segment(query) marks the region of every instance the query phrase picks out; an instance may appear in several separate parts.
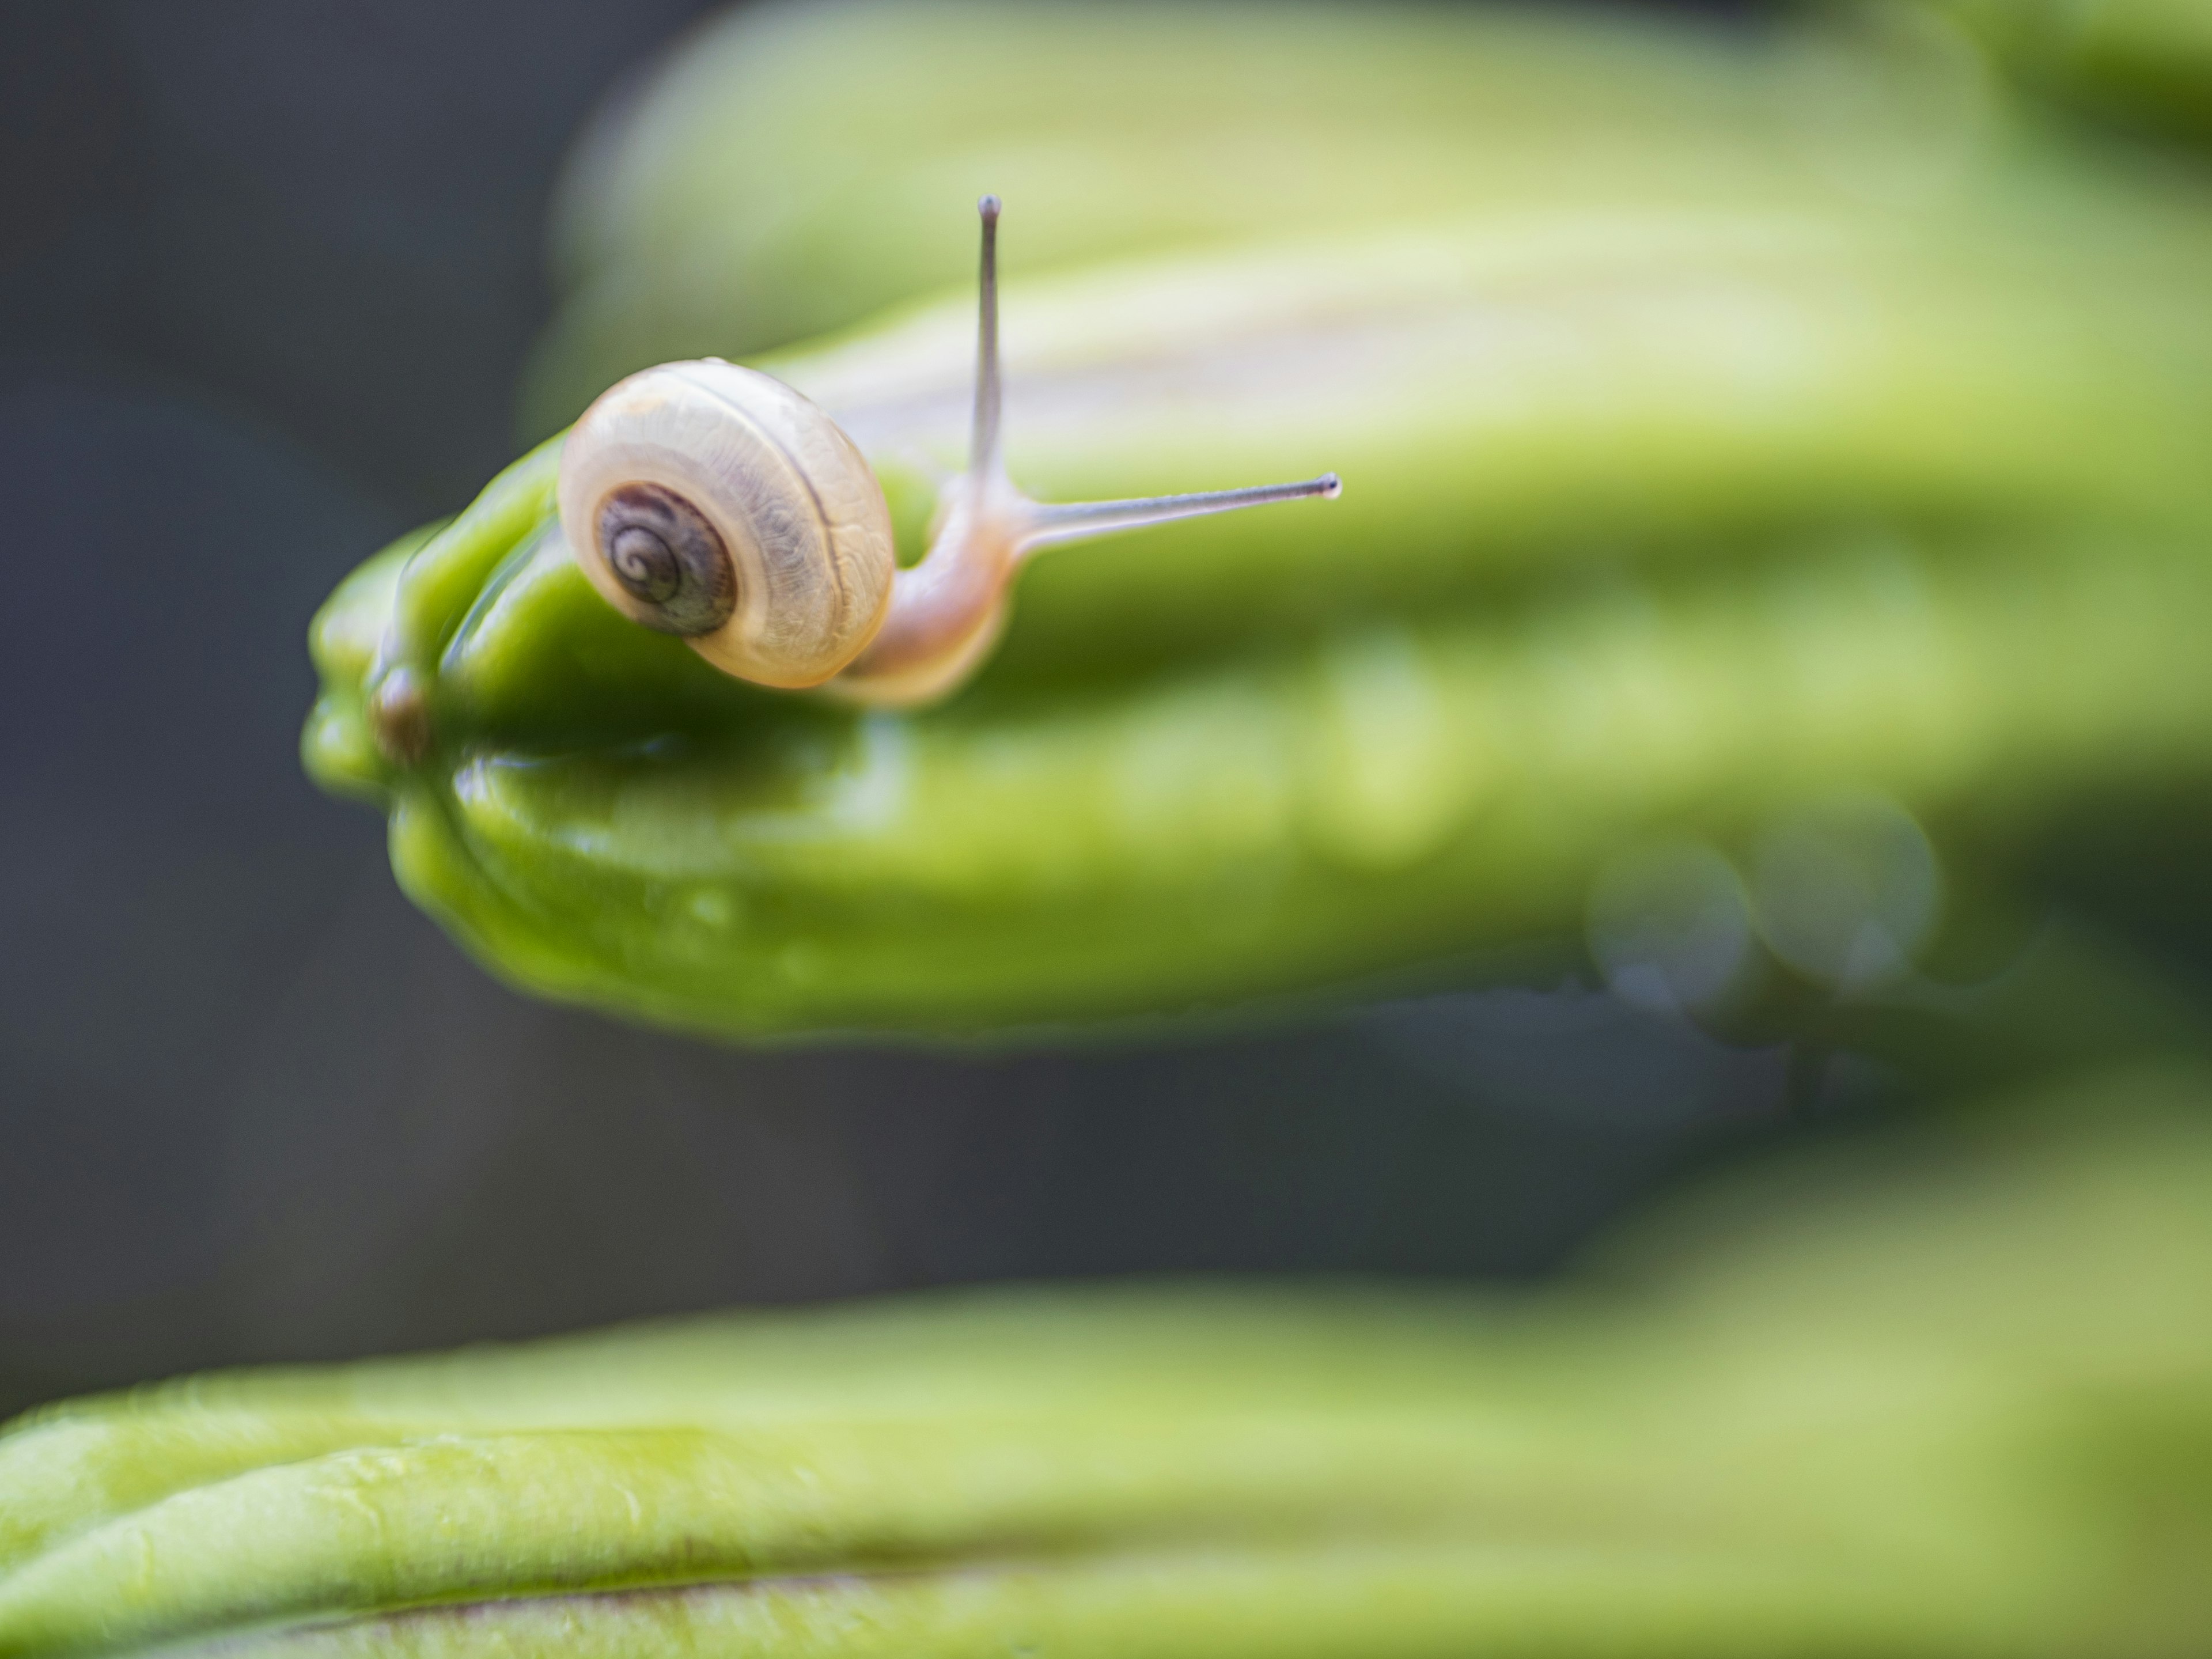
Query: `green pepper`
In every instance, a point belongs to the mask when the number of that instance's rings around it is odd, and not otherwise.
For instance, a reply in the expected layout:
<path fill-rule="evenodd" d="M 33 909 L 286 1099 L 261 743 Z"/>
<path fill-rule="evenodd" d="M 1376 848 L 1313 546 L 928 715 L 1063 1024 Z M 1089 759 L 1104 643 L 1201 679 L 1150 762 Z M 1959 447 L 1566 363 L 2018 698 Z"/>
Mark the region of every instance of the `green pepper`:
<path fill-rule="evenodd" d="M 306 739 L 316 775 L 387 804 L 401 881 L 490 964 L 531 988 L 692 1027 L 746 1035 L 859 1028 L 952 1034 L 1145 1015 L 1300 992 L 1576 932 L 1587 886 L 1608 860 L 1665 834 L 1746 848 L 1776 813 L 1824 792 L 1877 790 L 1936 825 L 1996 811 L 2013 825 L 2094 791 L 2203 775 L 2212 751 L 2206 443 L 2212 435 L 2212 234 L 2185 213 L 2064 198 L 2062 210 L 2000 202 L 1932 220 L 1866 213 L 1578 212 L 1109 269 L 1015 289 L 1008 300 L 1008 456 L 1015 477 L 1049 500 L 1339 469 L 1348 492 L 1334 507 L 1200 520 L 1040 562 L 997 656 L 966 690 L 932 708 L 872 713 L 741 684 L 599 600 L 556 528 L 556 441 L 521 461 L 449 526 L 350 579 L 314 626 L 325 688 Z M 964 305 L 918 314 L 769 366 L 828 409 L 872 462 L 910 543 L 963 451 L 973 325 Z"/>
<path fill-rule="evenodd" d="M 2212 1355 L 2202 1306 L 2212 1261 L 2201 1077 L 2118 1077 L 1899 1147 L 1773 1176 L 1646 1236 L 1605 1275 L 1530 1295 L 1222 1285 L 945 1293 L 868 1307 L 726 1316 L 517 1347 L 315 1370 L 219 1375 L 43 1409 L 0 1434 L 0 1656 L 18 1659 L 166 1651 L 210 1643 L 240 1656 L 539 1653 L 844 1656 L 1040 1651 L 1376 1659 L 1492 1650 L 1595 1654 L 2108 1655 L 2185 1651 L 2211 1612 L 2201 1524 L 2212 1495 Z"/>

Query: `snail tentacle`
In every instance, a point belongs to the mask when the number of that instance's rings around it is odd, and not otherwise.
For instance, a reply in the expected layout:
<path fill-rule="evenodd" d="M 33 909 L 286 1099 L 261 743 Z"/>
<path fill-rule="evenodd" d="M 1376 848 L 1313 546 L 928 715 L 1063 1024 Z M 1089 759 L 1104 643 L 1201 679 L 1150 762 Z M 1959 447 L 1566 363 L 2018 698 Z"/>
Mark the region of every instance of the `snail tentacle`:
<path fill-rule="evenodd" d="M 911 703 L 942 696 L 964 680 L 981 661 L 1004 625 L 1008 589 L 1027 556 L 1043 547 L 1090 539 L 1187 518 L 1312 496 L 1334 498 L 1342 488 L 1335 474 L 1291 483 L 1098 502 L 1049 504 L 1030 499 L 1009 481 L 1003 463 L 996 232 L 1002 204 L 988 194 L 977 204 L 981 223 L 977 364 L 969 469 L 948 487 L 946 515 L 922 561 L 894 577 L 891 599 L 881 631 L 830 689 L 850 700 L 875 703 Z"/>

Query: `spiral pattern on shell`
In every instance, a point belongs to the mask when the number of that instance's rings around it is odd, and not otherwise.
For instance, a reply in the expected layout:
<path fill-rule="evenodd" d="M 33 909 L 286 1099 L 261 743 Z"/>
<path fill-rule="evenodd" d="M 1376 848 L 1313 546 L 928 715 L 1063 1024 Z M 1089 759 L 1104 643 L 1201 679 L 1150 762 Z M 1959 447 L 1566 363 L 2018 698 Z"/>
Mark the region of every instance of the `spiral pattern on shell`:
<path fill-rule="evenodd" d="M 772 376 L 713 359 L 661 365 L 620 381 L 585 412 L 564 443 L 557 493 L 562 529 L 582 573 L 615 608 L 646 626 L 679 635 L 721 671 L 759 684 L 791 689 L 818 684 L 841 672 L 867 644 L 882 623 L 896 569 L 890 514 L 867 461 L 822 410 Z"/>
<path fill-rule="evenodd" d="M 616 489 L 602 501 L 595 529 L 616 580 L 641 605 L 637 620 L 667 632 L 689 636 L 708 634 L 726 622 L 736 608 L 739 583 L 726 544 L 706 516 L 678 493 L 655 483 L 635 483 Z"/>

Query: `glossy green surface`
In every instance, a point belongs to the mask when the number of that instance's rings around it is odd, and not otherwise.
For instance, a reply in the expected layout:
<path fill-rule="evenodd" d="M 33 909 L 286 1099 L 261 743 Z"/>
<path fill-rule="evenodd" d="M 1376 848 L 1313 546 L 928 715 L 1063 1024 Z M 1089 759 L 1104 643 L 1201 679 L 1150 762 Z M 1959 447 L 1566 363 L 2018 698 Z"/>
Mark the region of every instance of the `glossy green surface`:
<path fill-rule="evenodd" d="M 2135 1077 L 2074 1090 L 2038 1110 L 1840 1164 L 1801 1164 L 1628 1243 L 1610 1274 L 1518 1297 L 1228 1285 L 944 1294 L 869 1307 L 711 1319 L 520 1347 L 319 1370 L 219 1375 L 46 1409 L 0 1432 L 0 1656 L 124 1654 L 210 1643 L 245 1654 L 1109 1655 L 1391 1656 L 1469 1652 L 2130 1656 L 2182 1652 L 2212 1607 L 2203 1565 L 2212 1507 L 2212 1211 L 2202 1079 Z"/>
<path fill-rule="evenodd" d="M 1017 471 L 1051 494 L 1341 469 L 1345 501 L 1173 530 L 1049 558 L 1026 580 L 1000 659 L 968 693 L 930 711 L 865 716 L 723 681 L 677 642 L 627 624 L 593 598 L 545 529 L 553 452 L 524 463 L 404 567 L 364 572 L 317 623 L 326 694 L 307 734 L 317 775 L 388 799 L 402 881 L 501 969 L 537 988 L 707 1029 L 978 1030 L 1227 1003 L 1574 929 L 1584 886 L 1604 858 L 1662 830 L 1747 836 L 1771 811 L 1821 789 L 1876 788 L 1934 816 L 1996 795 L 2047 800 L 2212 760 L 2212 674 L 2198 646 L 2212 603 L 2192 447 L 2208 438 L 2207 324 L 2133 306 L 2080 315 L 2051 294 L 1960 284 L 1864 232 L 1680 225 L 1614 232 L 1638 252 L 1601 281 L 1613 241 L 1578 225 L 1522 246 L 1547 276 L 1515 290 L 1436 237 L 1419 299 L 1376 299 L 1404 251 L 1145 275 L 1172 298 L 1279 284 L 1282 312 L 1246 308 L 1263 362 L 1304 365 L 1248 389 L 1228 374 L 1147 398 L 1141 374 L 1102 411 L 1085 386 L 1113 374 L 1152 297 L 1137 276 L 1012 298 Z M 921 448 L 957 406 L 959 343 L 948 314 L 789 364 L 879 454 Z M 416 766 L 387 765 L 361 716 L 364 683 L 406 665 L 428 690 L 433 745 Z M 1177 366 L 1241 344 L 1218 311 L 1209 342 L 1171 333 L 1159 356 Z M 896 395 L 933 374 L 943 398 Z"/>
<path fill-rule="evenodd" d="M 861 1030 L 966 1036 L 1164 1017 L 1424 975 L 1484 951 L 1572 956 L 1592 880 L 1656 839 L 1696 836 L 1744 857 L 1778 816 L 1832 797 L 1883 796 L 1935 833 L 2030 838 L 2045 814 L 2211 775 L 2212 472 L 2212 202 L 2194 188 L 2063 153 L 1994 106 L 1967 120 L 1969 143 L 1901 193 L 1859 167 L 1916 131 L 1844 98 L 1819 145 L 1680 189 L 1628 167 L 1632 130 L 1528 118 L 1517 165 L 1575 180 L 1549 193 L 1478 185 L 1449 220 L 1312 228 L 1012 283 L 1005 301 L 1010 466 L 1042 499 L 1085 499 L 1340 471 L 1344 499 L 1197 521 L 1045 556 L 1022 580 L 1009 634 L 981 678 L 939 708 L 875 715 L 722 680 L 678 642 L 628 624 L 591 595 L 550 527 L 557 442 L 526 459 L 410 558 L 374 561 L 334 597 L 314 628 L 325 689 L 305 741 L 317 777 L 386 805 L 401 882 L 489 964 L 528 988 L 664 1022 L 743 1036 Z M 959 296 L 767 362 L 839 417 L 886 481 L 910 556 L 965 439 L 973 301 Z M 1522 25 L 1489 38 L 1498 76 L 1531 52 L 1593 106 L 1617 95 L 1667 144 L 1756 139 L 1805 88 L 1803 47 Z M 379 742 L 368 708 L 401 676 L 420 693 L 422 723 Z M 1897 63 L 1821 60 L 1862 93 L 1893 88 Z M 1673 104 L 1686 74 L 1727 79 L 1733 100 Z M 1406 143 L 1462 143 L 1424 117 L 1392 131 Z M 908 111 L 932 134 L 935 90 Z M 1440 21 L 1440 53 L 1469 49 Z"/>

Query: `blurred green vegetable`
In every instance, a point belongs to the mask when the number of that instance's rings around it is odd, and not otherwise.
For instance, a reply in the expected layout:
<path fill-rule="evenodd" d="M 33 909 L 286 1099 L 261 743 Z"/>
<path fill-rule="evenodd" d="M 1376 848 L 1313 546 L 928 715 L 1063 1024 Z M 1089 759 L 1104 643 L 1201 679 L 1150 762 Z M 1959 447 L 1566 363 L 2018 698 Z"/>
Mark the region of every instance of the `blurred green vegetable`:
<path fill-rule="evenodd" d="M 1938 48 L 1431 15 L 1238 11 L 1121 21 L 1105 68 L 1074 76 L 1048 126 L 1124 156 L 1133 97 L 1183 167 L 1143 194 L 1040 188 L 1039 222 L 1070 225 L 1087 203 L 1133 246 L 1191 240 L 1182 202 L 1246 178 L 1313 191 L 1312 222 L 1231 218 L 1215 249 L 1106 264 L 1083 236 L 1039 232 L 1063 275 L 1012 285 L 1006 302 L 1009 462 L 1045 499 L 1113 496 L 1340 471 L 1347 495 L 1330 510 L 1201 520 L 1046 560 L 1025 580 L 999 659 L 957 699 L 919 714 L 863 714 L 721 679 L 677 641 L 626 623 L 590 593 L 552 526 L 552 447 L 526 458 L 448 528 L 364 566 L 316 622 L 324 691 L 306 736 L 316 776 L 387 805 L 401 881 L 495 969 L 538 990 L 719 1032 L 994 1031 L 1237 1004 L 1579 935 L 1591 885 L 1652 845 L 1688 838 L 1747 862 L 1777 824 L 1830 799 L 1878 798 L 1948 846 L 2020 842 L 2051 811 L 2170 792 L 2212 775 L 2212 569 L 2203 555 L 2212 511 L 2212 213 L 2193 188 L 2049 149 Z M 644 102 L 611 203 L 586 291 L 609 284 L 658 351 L 757 340 L 785 301 L 832 314 L 936 278 L 934 246 L 836 193 L 862 188 L 846 143 L 884 163 L 873 187 L 920 195 L 928 169 L 1004 165 L 1024 128 L 945 89 L 972 52 L 995 87 L 1089 64 L 1081 13 L 899 10 L 747 22 Z M 768 363 L 837 417 L 879 471 L 910 554 L 964 447 L 973 302 L 963 295 Z M 1332 132 L 1412 75 L 1400 115 L 1373 137 L 1457 183 L 1424 216 L 1385 182 L 1370 222 L 1340 204 Z M 1297 145 L 1298 103 L 1218 112 L 1250 145 L 1225 148 L 1197 89 L 1243 38 L 1279 78 L 1297 53 L 1334 112 Z M 811 161 L 713 135 L 816 95 L 836 132 L 858 86 L 874 114 Z M 601 374 L 635 365 L 580 322 L 553 349 Z M 703 337 L 684 308 L 705 283 L 729 298 L 728 337 Z M 856 273 L 846 300 L 768 256 L 777 248 Z M 781 89 L 766 101 L 712 94 L 757 74 Z M 906 96 L 850 67 L 898 60 Z M 1016 198 L 1006 239 L 1016 270 L 1028 222 Z"/>
<path fill-rule="evenodd" d="M 2084 0 L 2080 3 L 2054 3 L 2052 0 L 1938 0 L 1938 3 L 1990 48 L 2008 69 L 2035 85 L 2094 112 L 2197 138 L 2212 138 L 2212 4 L 2204 0 Z"/>
<path fill-rule="evenodd" d="M 539 431 L 553 431 L 621 374 L 668 359 L 715 354 L 738 358 L 849 325 L 902 301 L 973 280 L 973 226 L 961 210 L 986 188 L 1003 193 L 1016 213 L 1006 254 L 1014 276 L 1167 252 L 1345 235 L 1481 211 L 1590 203 L 1729 208 L 1939 188 L 1990 137 L 1972 70 L 1948 63 L 1901 104 L 1863 39 L 1806 34 L 1777 48 L 1745 32 L 1692 21 L 1432 8 L 1132 4 L 1107 10 L 970 0 L 746 6 L 705 25 L 586 131 L 562 190 L 554 252 L 562 307 L 538 354 L 527 407 Z M 1869 117 L 1897 126 L 1869 137 Z"/>
<path fill-rule="evenodd" d="M 870 1308 L 717 1319 L 448 1358 L 205 1377 L 35 1413 L 0 1437 L 0 1656 L 33 1659 L 210 1644 L 236 1655 L 1050 1653 L 1362 1656 L 1472 1652 L 2144 1656 L 2194 1651 L 2212 1602 L 2212 1151 L 2203 1079 L 2138 1075 L 2064 1092 L 2033 1109 L 1802 1161 L 1614 1247 L 1611 1269 L 1533 1296 L 1208 1287 L 944 1295 Z"/>

